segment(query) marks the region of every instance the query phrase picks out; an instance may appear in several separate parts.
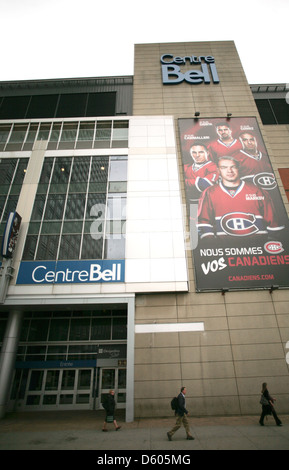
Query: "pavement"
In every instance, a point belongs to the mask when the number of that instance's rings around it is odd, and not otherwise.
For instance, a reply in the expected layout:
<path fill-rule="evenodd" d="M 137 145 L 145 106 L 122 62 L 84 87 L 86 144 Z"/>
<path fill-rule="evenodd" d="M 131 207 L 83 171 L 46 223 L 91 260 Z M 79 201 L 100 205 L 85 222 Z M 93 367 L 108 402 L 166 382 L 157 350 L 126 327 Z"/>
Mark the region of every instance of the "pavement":
<path fill-rule="evenodd" d="M 116 432 L 112 424 L 108 424 L 108 432 L 102 432 L 102 426 L 104 418 L 104 411 L 57 411 L 8 413 L 0 422 L 0 450 L 97 450 L 97 459 L 107 459 L 119 455 L 124 455 L 122 451 L 143 451 L 126 455 L 134 455 L 134 461 L 143 464 L 148 464 L 149 455 L 158 455 L 164 452 L 168 455 L 188 455 L 197 450 L 289 450 L 289 415 L 280 415 L 283 424 L 282 428 L 276 426 L 273 417 L 269 416 L 263 427 L 259 425 L 259 416 L 194 417 L 189 417 L 191 430 L 194 440 L 187 440 L 183 426 L 176 433 L 170 442 L 167 437 L 167 433 L 175 423 L 175 417 L 149 419 L 143 418 L 127 424 L 124 419 L 124 415 L 119 409 L 117 417 L 117 421 L 121 429 Z M 111 464 L 108 460 L 99 460 L 97 464 Z M 118 461 L 127 468 L 130 463 L 123 461 Z"/>

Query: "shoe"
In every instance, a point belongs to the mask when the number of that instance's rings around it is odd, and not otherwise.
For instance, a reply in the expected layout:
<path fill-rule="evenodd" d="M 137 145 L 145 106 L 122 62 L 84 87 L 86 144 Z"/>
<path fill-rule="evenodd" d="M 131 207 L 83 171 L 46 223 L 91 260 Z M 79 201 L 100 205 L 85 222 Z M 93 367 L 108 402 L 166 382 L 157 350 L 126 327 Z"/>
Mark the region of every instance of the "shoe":
<path fill-rule="evenodd" d="M 194 440 L 193 436 L 189 435 L 187 436 L 187 440 Z"/>
<path fill-rule="evenodd" d="M 117 426 L 115 430 L 118 431 L 120 428 L 121 430 L 121 426 Z"/>
<path fill-rule="evenodd" d="M 103 432 L 108 432 L 108 430 L 106 429 L 102 429 Z"/>
<path fill-rule="evenodd" d="M 167 432 L 167 436 L 169 441 L 172 441 L 172 436 L 168 433 L 170 432 Z"/>
<path fill-rule="evenodd" d="M 282 423 L 278 423 L 277 426 L 283 426 Z"/>
<path fill-rule="evenodd" d="M 264 426 L 264 422 L 263 424 L 260 420 L 259 423 L 261 426 Z"/>

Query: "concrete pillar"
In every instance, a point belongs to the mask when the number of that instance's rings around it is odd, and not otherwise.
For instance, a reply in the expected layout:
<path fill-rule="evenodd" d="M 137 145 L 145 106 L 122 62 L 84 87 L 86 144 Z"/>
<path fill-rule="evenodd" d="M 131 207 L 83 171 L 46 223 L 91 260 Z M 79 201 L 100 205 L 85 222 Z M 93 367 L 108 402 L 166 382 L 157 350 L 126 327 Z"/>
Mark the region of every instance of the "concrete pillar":
<path fill-rule="evenodd" d="M 0 420 L 5 416 L 7 404 L 8 403 L 15 364 L 18 345 L 20 335 L 23 316 L 23 311 L 13 310 L 9 314 L 8 321 L 4 338 L 0 358 Z"/>
<path fill-rule="evenodd" d="M 130 422 L 134 421 L 134 351 L 135 323 L 135 299 L 129 299 L 127 307 L 128 308 L 127 333 L 127 373 L 126 396 L 126 422 Z"/>

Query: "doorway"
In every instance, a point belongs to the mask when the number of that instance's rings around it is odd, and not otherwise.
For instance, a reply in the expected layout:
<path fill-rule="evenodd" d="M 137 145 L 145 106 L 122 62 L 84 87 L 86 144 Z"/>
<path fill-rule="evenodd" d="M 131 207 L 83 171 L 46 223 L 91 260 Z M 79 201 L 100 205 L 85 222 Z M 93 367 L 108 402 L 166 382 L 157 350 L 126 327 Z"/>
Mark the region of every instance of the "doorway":
<path fill-rule="evenodd" d="M 93 409 L 93 386 L 95 375 L 95 369 L 91 368 L 83 369 L 33 369 L 29 370 L 24 399 L 24 405 L 26 409 L 61 409 L 65 410 L 70 409 Z"/>
<path fill-rule="evenodd" d="M 117 409 L 124 409 L 126 406 L 126 368 L 113 368 L 100 368 L 99 383 L 99 399 L 100 407 L 102 408 L 101 404 L 103 400 L 103 396 L 107 394 L 112 390 L 116 391 L 115 392 L 115 400 Z"/>

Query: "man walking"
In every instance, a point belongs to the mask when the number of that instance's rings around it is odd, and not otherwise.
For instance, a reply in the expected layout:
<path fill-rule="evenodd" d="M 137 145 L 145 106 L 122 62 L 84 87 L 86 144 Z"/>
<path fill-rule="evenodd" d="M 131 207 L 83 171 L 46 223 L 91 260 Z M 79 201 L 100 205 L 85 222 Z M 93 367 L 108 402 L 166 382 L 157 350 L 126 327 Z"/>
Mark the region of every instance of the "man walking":
<path fill-rule="evenodd" d="M 187 440 L 194 440 L 194 439 L 191 434 L 187 417 L 188 413 L 185 402 L 186 388 L 187 387 L 182 387 L 181 390 L 180 394 L 178 396 L 178 401 L 177 408 L 175 413 L 177 417 L 176 423 L 175 426 L 166 434 L 170 442 L 172 439 L 173 434 L 183 425 L 185 429 L 187 436 Z"/>

